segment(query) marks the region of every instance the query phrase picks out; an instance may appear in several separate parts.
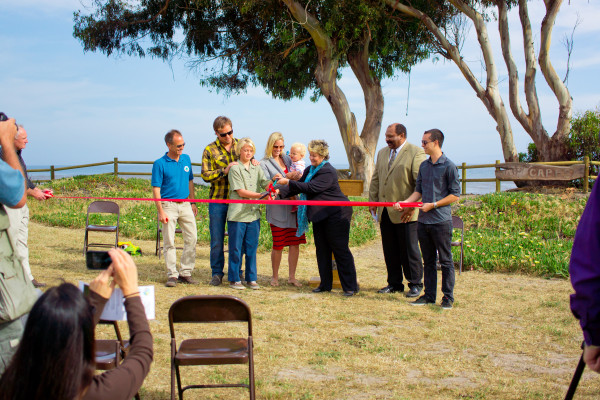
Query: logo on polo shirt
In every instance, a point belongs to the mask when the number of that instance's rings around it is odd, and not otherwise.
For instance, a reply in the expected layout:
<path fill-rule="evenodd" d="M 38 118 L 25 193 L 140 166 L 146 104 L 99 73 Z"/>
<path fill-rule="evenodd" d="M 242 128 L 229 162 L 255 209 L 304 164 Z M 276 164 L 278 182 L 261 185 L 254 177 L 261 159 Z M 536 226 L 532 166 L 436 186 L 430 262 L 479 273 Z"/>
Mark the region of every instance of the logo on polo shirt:
<path fill-rule="evenodd" d="M 185 166 L 184 169 L 185 172 L 189 172 L 190 169 L 189 166 Z"/>

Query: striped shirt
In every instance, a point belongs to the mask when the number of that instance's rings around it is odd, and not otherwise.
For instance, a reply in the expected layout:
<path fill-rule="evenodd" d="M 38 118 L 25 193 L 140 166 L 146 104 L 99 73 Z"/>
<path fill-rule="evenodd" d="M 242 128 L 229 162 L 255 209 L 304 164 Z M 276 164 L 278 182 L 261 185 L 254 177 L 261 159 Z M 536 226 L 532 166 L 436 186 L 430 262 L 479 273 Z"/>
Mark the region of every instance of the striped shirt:
<path fill-rule="evenodd" d="M 231 152 L 228 152 L 221 144 L 218 139 L 208 145 L 203 152 L 202 161 L 201 177 L 205 182 L 210 183 L 209 199 L 229 199 L 229 185 L 228 178 L 224 171 L 230 163 L 238 160 L 239 156 L 236 152 L 236 148 L 238 140 L 234 138 L 232 143 Z"/>

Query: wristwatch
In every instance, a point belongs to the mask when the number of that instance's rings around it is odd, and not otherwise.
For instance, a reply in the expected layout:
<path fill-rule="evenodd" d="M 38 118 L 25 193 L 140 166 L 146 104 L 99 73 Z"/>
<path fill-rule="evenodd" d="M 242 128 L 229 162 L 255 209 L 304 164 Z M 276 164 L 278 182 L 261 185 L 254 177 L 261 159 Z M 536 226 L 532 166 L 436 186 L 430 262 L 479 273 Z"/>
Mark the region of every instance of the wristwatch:
<path fill-rule="evenodd" d="M 433 205 L 434 209 L 437 209 L 438 207 L 437 202 L 434 202 Z"/>

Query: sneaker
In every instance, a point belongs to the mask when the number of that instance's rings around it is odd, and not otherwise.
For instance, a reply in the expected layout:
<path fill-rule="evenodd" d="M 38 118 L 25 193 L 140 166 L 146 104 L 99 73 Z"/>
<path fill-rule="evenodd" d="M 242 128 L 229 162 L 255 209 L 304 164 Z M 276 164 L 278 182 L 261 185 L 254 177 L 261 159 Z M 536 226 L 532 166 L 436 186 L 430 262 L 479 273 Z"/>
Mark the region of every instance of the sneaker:
<path fill-rule="evenodd" d="M 242 285 L 241 281 L 237 281 L 239 282 L 230 282 L 230 288 L 238 290 L 244 290 L 246 286 Z"/>
<path fill-rule="evenodd" d="M 217 286 L 221 285 L 222 281 L 222 276 L 217 275 L 213 275 L 211 280 L 209 284 L 213 286 Z"/>
<path fill-rule="evenodd" d="M 182 276 L 180 275 L 177 281 L 186 284 L 197 284 L 199 283 L 195 280 L 193 280 L 191 276 Z"/>
<path fill-rule="evenodd" d="M 165 284 L 166 287 L 175 287 L 177 284 L 178 278 L 172 277 L 170 278 L 168 278 L 167 282 Z"/>
<path fill-rule="evenodd" d="M 423 296 L 419 297 L 416 301 L 409 303 L 410 305 L 417 306 L 421 306 L 429 304 L 435 304 L 434 302 L 429 300 L 424 294 Z"/>
<path fill-rule="evenodd" d="M 452 309 L 453 307 L 453 301 L 444 296 L 442 299 L 441 306 L 442 309 Z"/>
<path fill-rule="evenodd" d="M 249 281 L 251 282 L 247 282 L 247 286 L 252 289 L 255 290 L 261 289 L 260 288 L 256 281 Z"/>

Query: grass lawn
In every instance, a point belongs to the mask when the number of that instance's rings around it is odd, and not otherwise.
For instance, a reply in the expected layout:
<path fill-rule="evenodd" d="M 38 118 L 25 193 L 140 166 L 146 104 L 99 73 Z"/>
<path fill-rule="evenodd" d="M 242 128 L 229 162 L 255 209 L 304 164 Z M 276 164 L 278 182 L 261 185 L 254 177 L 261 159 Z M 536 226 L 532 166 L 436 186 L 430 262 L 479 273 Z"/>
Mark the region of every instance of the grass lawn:
<path fill-rule="evenodd" d="M 247 301 L 253 311 L 257 392 L 258 399 L 562 399 L 580 355 L 581 332 L 569 309 L 569 294 L 573 291 L 567 279 L 528 275 L 485 272 L 483 268 L 456 276 L 455 309 L 442 311 L 438 306 L 412 307 L 401 294 L 380 295 L 375 291 L 386 284 L 385 266 L 379 238 L 352 248 L 362 291 L 355 297 L 343 298 L 339 292 L 312 294 L 307 284 L 309 277 L 318 275 L 313 245 L 302 246 L 297 276 L 305 286 L 299 289 L 286 285 L 286 256 L 280 272 L 281 284 L 277 289 L 268 286 L 270 275 L 270 253 L 262 252 L 258 254 L 259 291 L 234 291 L 226 286 L 210 287 L 209 248 L 205 242 L 198 243 L 195 276 L 200 285 L 165 288 L 166 274 L 163 260 L 154 256 L 153 240 L 124 238 L 142 247 L 145 256 L 137 258 L 141 285 L 156 285 L 156 320 L 150 322 L 155 348 L 155 360 L 141 391 L 143 399 L 167 399 L 170 392 L 170 338 L 167 319 L 168 307 L 177 298 L 194 294 L 233 294 Z M 96 273 L 86 270 L 82 253 L 83 229 L 58 228 L 31 221 L 29 245 L 32 270 L 36 278 L 51 285 L 67 282 L 90 281 Z M 246 378 L 246 369 L 241 366 L 184 368 L 183 382 L 207 382 L 240 381 Z M 248 398 L 243 389 L 199 390 L 186 391 L 186 399 L 235 399 Z M 597 399 L 600 392 L 599 375 L 585 370 L 576 399 Z M 185 335 L 211 334 L 209 329 L 187 326 Z M 109 329 L 99 328 L 98 337 L 110 337 Z M 562 256 L 568 258 L 568 248 Z"/>

